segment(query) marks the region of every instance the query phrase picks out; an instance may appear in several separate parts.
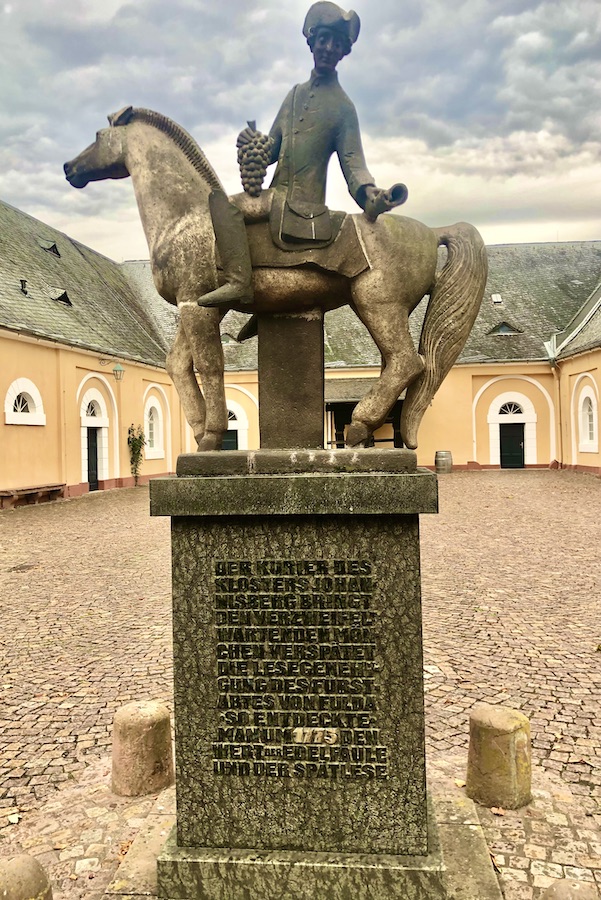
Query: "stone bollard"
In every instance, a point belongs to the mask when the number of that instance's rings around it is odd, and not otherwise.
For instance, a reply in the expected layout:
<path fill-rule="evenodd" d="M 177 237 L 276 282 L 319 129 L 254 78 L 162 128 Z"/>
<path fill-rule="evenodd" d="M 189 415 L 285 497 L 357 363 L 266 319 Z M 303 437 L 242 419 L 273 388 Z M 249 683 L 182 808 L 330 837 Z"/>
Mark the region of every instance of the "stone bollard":
<path fill-rule="evenodd" d="M 139 796 L 160 791 L 174 782 L 174 774 L 170 717 L 168 709 L 159 701 L 134 701 L 118 709 L 113 720 L 112 764 L 112 792 L 122 796 Z"/>
<path fill-rule="evenodd" d="M 594 884 L 590 883 L 572 880 L 562 880 L 556 882 L 545 890 L 541 895 L 540 900 L 599 900 L 601 895 Z"/>
<path fill-rule="evenodd" d="M 518 809 L 531 801 L 531 756 L 529 719 L 516 710 L 485 704 L 477 704 L 470 714 L 470 738 L 466 787 L 468 797 L 487 807 L 500 807 L 510 809 Z"/>
<path fill-rule="evenodd" d="M 8 860 L 0 861 L 0 899 L 5 900 L 52 900 L 52 889 L 48 877 L 39 862 L 34 857 L 23 854 Z"/>

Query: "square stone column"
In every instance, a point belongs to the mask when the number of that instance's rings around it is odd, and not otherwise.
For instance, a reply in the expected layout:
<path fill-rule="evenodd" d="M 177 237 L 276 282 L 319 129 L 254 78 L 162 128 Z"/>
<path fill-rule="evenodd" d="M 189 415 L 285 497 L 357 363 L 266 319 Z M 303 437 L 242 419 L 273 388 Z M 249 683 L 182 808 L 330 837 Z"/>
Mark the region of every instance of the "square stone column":
<path fill-rule="evenodd" d="M 261 449 L 293 448 L 324 448 L 324 334 L 323 311 L 317 308 L 302 313 L 258 314 L 259 423 Z"/>
<path fill-rule="evenodd" d="M 282 877 L 286 877 L 291 899 L 337 896 L 402 898 L 445 897 L 435 824 L 428 821 L 425 775 L 419 541 L 418 514 L 437 512 L 437 480 L 430 471 L 417 469 L 411 451 L 263 451 L 186 455 L 178 460 L 178 477 L 151 481 L 151 514 L 172 516 L 174 671 L 177 791 L 177 829 L 159 862 L 159 896 L 176 900 L 282 896 Z"/>

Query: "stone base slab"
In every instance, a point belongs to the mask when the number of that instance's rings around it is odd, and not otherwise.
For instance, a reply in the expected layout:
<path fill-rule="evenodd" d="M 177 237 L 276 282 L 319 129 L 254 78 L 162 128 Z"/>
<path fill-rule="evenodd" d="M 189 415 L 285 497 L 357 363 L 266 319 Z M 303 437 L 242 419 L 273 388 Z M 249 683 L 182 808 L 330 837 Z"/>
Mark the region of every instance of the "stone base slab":
<path fill-rule="evenodd" d="M 433 799 L 444 868 L 445 900 L 502 900 L 499 883 L 492 866 L 490 856 L 474 803 L 465 797 L 435 794 Z M 157 857 L 166 856 L 163 852 L 174 846 L 171 841 L 165 846 L 175 820 L 174 789 L 169 789 L 160 796 L 153 810 L 118 869 L 114 879 L 104 895 L 104 900 L 157 900 Z M 205 859 L 219 870 L 220 863 L 217 854 L 222 854 L 228 860 L 233 856 L 232 852 L 205 850 Z M 260 856 L 278 857 L 282 855 L 255 852 L 249 854 L 255 862 Z M 222 896 L 228 900 L 237 900 L 237 894 L 227 896 L 224 889 Z M 389 874 L 393 875 L 396 870 L 393 866 Z M 398 861 L 398 857 L 383 857 Z M 245 895 L 255 900 L 255 895 Z M 384 893 L 384 897 L 395 895 Z M 175 896 L 169 900 L 180 900 Z"/>
<path fill-rule="evenodd" d="M 319 897 L 326 897 L 330 900 L 344 900 L 351 897 L 355 900 L 441 900 L 448 897 L 445 886 L 444 869 L 440 849 L 425 857 L 403 857 L 292 851 L 271 851 L 183 848 L 177 846 L 174 828 L 158 860 L 158 897 L 167 900 L 232 900 L 239 897 L 260 900 L 314 900 Z"/>
<path fill-rule="evenodd" d="M 361 473 L 372 472 L 411 473 L 417 471 L 417 456 L 415 452 L 407 449 L 389 449 L 383 450 L 371 448 L 365 449 L 307 450 L 270 450 L 216 451 L 182 454 L 177 458 L 177 477 L 203 477 L 219 475 L 262 475 L 312 473 L 332 474 L 337 473 Z"/>
<path fill-rule="evenodd" d="M 161 478 L 150 482 L 150 515 L 178 518 L 193 516 L 205 517 L 262 516 L 281 518 L 286 516 L 365 515 L 378 517 L 397 515 L 408 516 L 417 514 L 438 512 L 437 478 L 430 471 L 419 468 L 414 472 L 355 472 L 351 474 L 335 471 L 295 472 L 268 474 L 216 474 L 209 476 Z"/>

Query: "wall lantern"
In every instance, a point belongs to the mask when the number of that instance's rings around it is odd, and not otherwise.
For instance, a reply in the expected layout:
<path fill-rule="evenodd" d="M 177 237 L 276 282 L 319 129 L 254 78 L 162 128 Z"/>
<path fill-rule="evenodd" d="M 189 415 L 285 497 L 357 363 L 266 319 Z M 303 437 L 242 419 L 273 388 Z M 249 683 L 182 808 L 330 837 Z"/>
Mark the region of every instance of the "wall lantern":
<path fill-rule="evenodd" d="M 112 371 L 114 377 L 117 382 L 121 382 L 123 380 L 125 369 L 117 362 Z"/>

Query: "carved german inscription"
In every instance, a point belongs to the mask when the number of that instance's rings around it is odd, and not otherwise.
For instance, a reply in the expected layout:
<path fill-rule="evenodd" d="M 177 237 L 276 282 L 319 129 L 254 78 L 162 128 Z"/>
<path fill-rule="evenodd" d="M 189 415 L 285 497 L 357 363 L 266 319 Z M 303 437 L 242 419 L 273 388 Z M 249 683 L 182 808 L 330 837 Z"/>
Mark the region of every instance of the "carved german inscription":
<path fill-rule="evenodd" d="M 219 720 L 213 746 L 214 774 L 337 779 L 387 777 L 387 748 L 382 745 L 377 720 L 377 673 L 375 643 L 375 618 L 372 606 L 373 581 L 372 566 L 368 560 L 223 560 L 215 562 L 215 624 L 217 643 L 217 677 Z"/>

